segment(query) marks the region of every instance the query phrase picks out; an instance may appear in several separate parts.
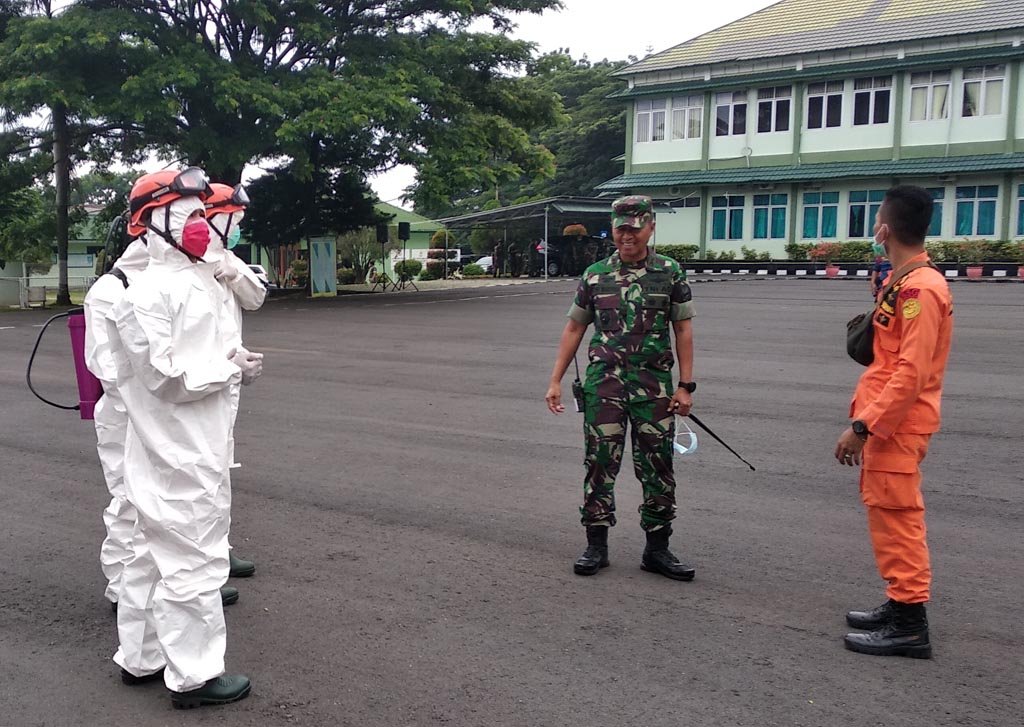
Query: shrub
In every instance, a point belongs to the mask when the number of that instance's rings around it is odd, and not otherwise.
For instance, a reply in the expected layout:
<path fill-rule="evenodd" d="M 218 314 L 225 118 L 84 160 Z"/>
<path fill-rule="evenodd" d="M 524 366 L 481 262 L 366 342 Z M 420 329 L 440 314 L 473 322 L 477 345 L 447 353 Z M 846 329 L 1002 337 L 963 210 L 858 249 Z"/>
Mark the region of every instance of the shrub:
<path fill-rule="evenodd" d="M 337 285 L 350 285 L 356 283 L 356 273 L 354 269 L 346 267 L 337 267 Z"/>
<path fill-rule="evenodd" d="M 585 226 L 581 224 L 569 224 L 563 230 L 563 236 L 587 236 L 588 232 Z"/>
<path fill-rule="evenodd" d="M 443 248 L 432 248 L 427 251 L 427 260 L 444 260 L 446 257 L 446 250 Z M 459 249 L 451 246 L 447 251 L 447 259 L 455 259 L 459 254 Z"/>
<path fill-rule="evenodd" d="M 419 260 L 413 259 L 409 259 L 398 262 L 395 266 L 395 271 L 397 275 L 406 280 L 411 279 L 421 272 L 423 265 Z"/>
<path fill-rule="evenodd" d="M 419 280 L 423 281 L 436 280 L 441 278 L 441 267 L 433 266 L 428 265 L 419 275 Z"/>
<path fill-rule="evenodd" d="M 723 261 L 733 261 L 736 257 L 736 253 L 732 249 L 727 251 L 722 251 L 718 256 L 718 260 Z"/>
<path fill-rule="evenodd" d="M 790 242 L 785 245 L 785 252 L 790 260 L 804 260 L 808 259 L 808 253 L 813 244 L 807 243 L 802 243 Z"/>
<path fill-rule="evenodd" d="M 482 267 L 474 263 L 470 263 L 465 265 L 462 272 L 465 277 L 481 277 L 486 275 L 486 274 Z"/>
<path fill-rule="evenodd" d="M 658 254 L 674 259 L 679 262 L 685 262 L 694 258 L 699 251 L 699 245 L 691 244 L 657 244 L 656 249 Z"/>
<path fill-rule="evenodd" d="M 718 257 L 717 253 L 712 250 L 706 250 L 704 255 L 702 259 L 706 261 L 715 261 Z"/>
<path fill-rule="evenodd" d="M 758 259 L 758 252 L 754 249 L 743 245 L 740 250 L 741 258 L 745 260 L 754 260 Z"/>
<path fill-rule="evenodd" d="M 770 251 L 763 251 L 757 255 L 757 260 L 762 261 L 771 261 L 772 257 Z"/>

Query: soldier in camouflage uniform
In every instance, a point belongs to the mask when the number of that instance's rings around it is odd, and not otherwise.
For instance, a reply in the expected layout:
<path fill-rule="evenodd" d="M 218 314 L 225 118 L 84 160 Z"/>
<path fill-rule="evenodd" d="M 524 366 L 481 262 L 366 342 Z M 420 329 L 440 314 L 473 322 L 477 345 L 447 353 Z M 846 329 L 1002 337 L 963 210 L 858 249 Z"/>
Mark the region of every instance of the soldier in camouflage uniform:
<path fill-rule="evenodd" d="M 588 267 L 581 278 L 563 335 L 546 398 L 550 411 L 561 414 L 561 381 L 590 323 L 594 324 L 584 391 L 585 467 L 584 503 L 580 510 L 589 546 L 573 567 L 578 575 L 593 575 L 608 564 L 607 531 L 615 522 L 614 482 L 621 465 L 627 422 L 631 431 L 633 464 L 645 497 L 639 513 L 647 538 L 641 568 L 679 580 L 692 580 L 695 570 L 679 562 L 667 548 L 675 512 L 675 485 L 672 460 L 675 414 L 687 415 L 692 405 L 692 318 L 694 314 L 690 289 L 677 262 L 647 250 L 655 225 L 652 199 L 645 196 L 627 196 L 614 201 L 612 208 L 613 238 L 618 252 Z M 675 352 L 680 364 L 680 383 L 673 386 L 672 371 L 674 360 L 670 330 L 675 334 Z"/>

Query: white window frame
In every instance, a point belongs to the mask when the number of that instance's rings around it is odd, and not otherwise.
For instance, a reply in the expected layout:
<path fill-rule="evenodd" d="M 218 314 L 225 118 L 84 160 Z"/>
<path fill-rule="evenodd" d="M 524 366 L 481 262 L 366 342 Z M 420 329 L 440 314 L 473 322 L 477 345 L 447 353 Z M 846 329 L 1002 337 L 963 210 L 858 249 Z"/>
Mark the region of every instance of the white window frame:
<path fill-rule="evenodd" d="M 761 87 L 757 91 L 757 115 L 756 133 L 784 133 L 792 130 L 792 86 Z M 762 131 L 760 127 L 761 112 L 763 106 L 769 106 L 770 112 L 769 129 Z M 780 112 L 780 107 L 784 102 L 786 109 L 784 114 Z M 781 119 L 785 121 L 785 129 L 779 129 Z"/>
<path fill-rule="evenodd" d="M 893 116 L 893 81 L 892 76 L 876 76 L 874 77 L 863 77 L 854 80 L 853 107 L 853 126 L 861 126 L 883 125 L 891 123 Z M 869 95 L 868 108 L 868 121 L 858 125 L 856 118 L 857 101 L 860 96 L 865 94 Z M 885 121 L 875 121 L 875 117 L 879 96 L 881 92 L 886 92 L 888 99 L 888 113 Z"/>
<path fill-rule="evenodd" d="M 949 118 L 952 99 L 952 70 L 934 70 L 932 71 L 914 72 L 910 73 L 908 120 L 912 122 L 943 120 Z M 914 114 L 915 110 L 914 99 L 915 95 L 924 97 L 923 117 L 915 118 Z M 940 109 L 935 109 L 937 94 L 941 89 L 945 89 L 944 106 Z"/>
<path fill-rule="evenodd" d="M 808 85 L 805 127 L 808 130 L 815 130 L 841 127 L 843 123 L 842 117 L 844 101 L 845 81 L 829 81 L 827 82 L 813 83 Z M 820 126 L 810 126 L 811 100 L 820 98 L 822 109 Z M 828 124 L 828 115 L 830 103 L 833 98 L 839 98 L 839 122 L 833 126 Z"/>
<path fill-rule="evenodd" d="M 974 118 L 996 116 L 1003 115 L 1006 105 L 1004 99 L 1007 87 L 1006 78 L 1006 66 L 1002 64 L 964 68 L 961 95 L 961 107 L 960 112 L 962 118 Z M 968 86 L 979 86 L 977 109 L 975 113 L 966 113 L 968 101 Z M 990 99 L 994 97 L 998 102 L 998 110 L 988 110 Z M 993 89 L 998 83 L 998 89 Z"/>
<path fill-rule="evenodd" d="M 746 134 L 749 129 L 751 120 L 747 95 L 747 91 L 716 93 L 715 100 L 715 136 L 729 136 Z M 722 108 L 728 108 L 728 119 L 729 127 L 727 133 L 718 133 L 718 121 L 719 113 Z M 736 132 L 736 109 L 739 105 L 744 107 L 744 130 Z"/>
<path fill-rule="evenodd" d="M 667 98 L 659 99 L 645 99 L 636 101 L 635 128 L 634 138 L 636 143 L 649 143 L 665 140 L 666 128 L 666 114 Z M 660 135 L 656 132 L 660 130 Z"/>
<path fill-rule="evenodd" d="M 674 141 L 690 139 L 700 139 L 703 132 L 704 94 L 685 96 L 673 96 L 671 102 L 671 139 Z"/>

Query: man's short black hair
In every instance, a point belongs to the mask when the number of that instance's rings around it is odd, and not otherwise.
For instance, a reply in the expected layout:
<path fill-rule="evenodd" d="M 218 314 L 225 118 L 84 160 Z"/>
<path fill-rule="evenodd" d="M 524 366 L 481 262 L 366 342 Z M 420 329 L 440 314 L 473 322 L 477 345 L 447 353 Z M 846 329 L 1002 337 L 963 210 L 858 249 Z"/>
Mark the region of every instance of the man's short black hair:
<path fill-rule="evenodd" d="M 923 243 L 931 223 L 934 204 L 931 194 L 921 187 L 910 185 L 902 185 L 891 188 L 886 192 L 882 208 L 881 221 L 889 226 L 895 238 L 904 243 L 912 245 Z"/>

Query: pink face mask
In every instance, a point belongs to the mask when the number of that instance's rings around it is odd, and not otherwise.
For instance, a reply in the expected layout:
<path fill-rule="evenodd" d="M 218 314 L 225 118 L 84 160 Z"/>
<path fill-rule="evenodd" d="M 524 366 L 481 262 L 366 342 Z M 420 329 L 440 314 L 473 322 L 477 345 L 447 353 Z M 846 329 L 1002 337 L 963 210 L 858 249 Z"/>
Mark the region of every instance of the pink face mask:
<path fill-rule="evenodd" d="M 206 253 L 210 240 L 210 231 L 208 225 L 204 219 L 196 219 L 185 224 L 182 230 L 182 247 L 186 252 L 194 257 L 201 259 Z"/>

